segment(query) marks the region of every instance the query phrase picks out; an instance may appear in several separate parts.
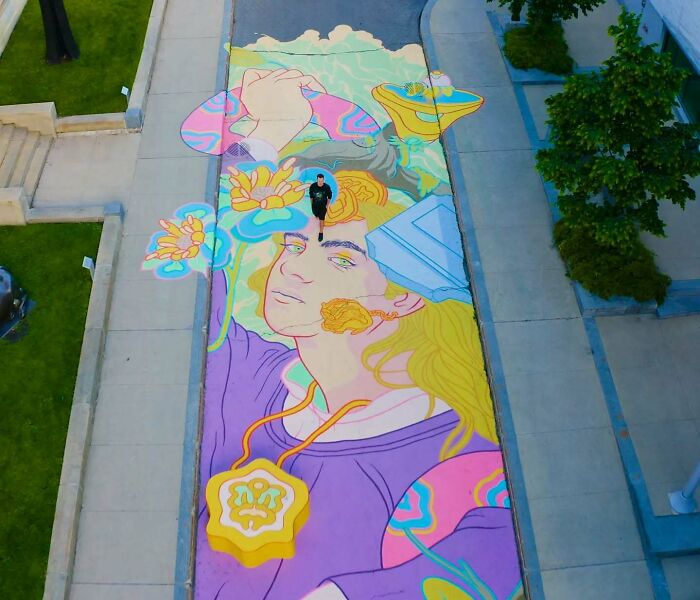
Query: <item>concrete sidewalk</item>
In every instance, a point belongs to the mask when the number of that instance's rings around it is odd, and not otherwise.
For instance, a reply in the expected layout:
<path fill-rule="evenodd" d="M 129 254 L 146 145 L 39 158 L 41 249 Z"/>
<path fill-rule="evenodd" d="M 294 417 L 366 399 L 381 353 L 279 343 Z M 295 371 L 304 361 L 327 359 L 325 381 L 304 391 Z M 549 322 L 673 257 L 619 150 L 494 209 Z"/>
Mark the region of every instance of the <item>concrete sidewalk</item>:
<path fill-rule="evenodd" d="M 525 567 L 534 597 L 581 599 L 669 597 L 688 600 L 700 597 L 700 558 L 692 556 L 662 560 L 663 570 L 645 551 L 610 418 L 606 386 L 604 393 L 587 332 L 570 283 L 552 243 L 550 214 L 543 185 L 535 169 L 533 149 L 538 141 L 530 138 L 486 12 L 500 9 L 482 0 L 437 0 L 431 13 L 430 28 L 440 69 L 449 74 L 456 86 L 485 96 L 485 106 L 475 115 L 456 123 L 453 130 L 466 192 L 462 194 L 473 219 L 473 231 L 480 256 L 481 289 L 476 290 L 481 312 L 485 331 L 493 331 L 494 343 L 488 349 L 492 368 L 502 363 L 501 375 L 507 391 L 495 400 L 508 403 L 514 427 L 511 448 L 518 447 L 525 493 L 514 499 L 520 522 L 530 520 L 536 551 L 525 554 Z M 599 327 L 607 356 L 617 390 L 656 510 L 668 514 L 665 493 L 678 487 L 700 457 L 700 444 L 697 353 L 700 322 L 696 316 L 667 320 L 632 316 L 598 319 Z M 698 278 L 697 240 L 691 234 L 700 227 L 700 207 L 692 206 L 683 214 L 675 207 L 667 207 L 669 238 L 651 244 L 662 268 L 675 278 Z M 611 0 L 588 16 L 567 23 L 564 32 L 578 66 L 596 66 L 613 52 L 613 46 L 605 31 L 616 20 L 620 5 Z M 539 140 L 547 136 L 545 97 L 561 90 L 561 85 L 522 86 Z M 670 594 L 664 595 L 664 571 Z"/>
<path fill-rule="evenodd" d="M 196 277 L 164 285 L 140 269 L 147 244 L 160 218 L 168 218 L 179 205 L 205 199 L 209 158 L 188 149 L 179 138 L 179 126 L 188 113 L 215 90 L 225 4 L 219 0 L 169 0 L 148 98 L 147 114 L 141 134 L 64 135 L 55 140 L 34 201 L 37 208 L 66 205 L 101 205 L 115 200 L 124 203 L 126 212 L 98 396 L 84 488 L 71 593 L 73 600 L 124 599 L 152 600 L 173 598 L 186 406 L 189 390 L 189 370 L 195 318 Z"/>

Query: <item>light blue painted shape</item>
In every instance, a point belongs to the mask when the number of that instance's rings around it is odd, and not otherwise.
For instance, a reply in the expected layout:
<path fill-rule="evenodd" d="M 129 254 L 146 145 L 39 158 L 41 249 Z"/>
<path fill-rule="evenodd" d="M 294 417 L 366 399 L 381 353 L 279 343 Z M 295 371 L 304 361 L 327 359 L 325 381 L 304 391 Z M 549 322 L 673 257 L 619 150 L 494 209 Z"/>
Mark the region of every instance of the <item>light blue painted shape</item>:
<path fill-rule="evenodd" d="M 470 303 L 472 299 L 464 267 L 464 258 L 454 205 L 451 196 L 430 196 L 373 231 L 366 236 L 370 256 L 377 262 L 381 270 L 389 280 L 414 292 L 433 302 L 439 302 L 450 299 Z"/>

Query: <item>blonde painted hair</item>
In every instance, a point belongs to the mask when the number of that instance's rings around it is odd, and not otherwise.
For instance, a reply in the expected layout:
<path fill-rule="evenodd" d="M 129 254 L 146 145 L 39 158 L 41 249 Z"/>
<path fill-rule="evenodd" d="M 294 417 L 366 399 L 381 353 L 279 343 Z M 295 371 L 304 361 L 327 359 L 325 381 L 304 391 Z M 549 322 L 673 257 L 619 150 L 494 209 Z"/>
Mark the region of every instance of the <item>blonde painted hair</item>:
<path fill-rule="evenodd" d="M 375 379 L 386 387 L 396 389 L 414 386 L 392 384 L 384 378 L 383 367 L 394 358 L 405 353 L 410 353 L 407 365 L 407 372 L 411 381 L 428 395 L 430 404 L 428 415 L 432 414 L 437 399 L 444 401 L 459 416 L 459 422 L 446 439 L 440 453 L 440 460 L 445 460 L 459 453 L 470 441 L 475 432 L 483 438 L 496 443 L 497 436 L 489 387 L 485 372 L 478 328 L 473 306 L 454 300 L 435 303 L 425 300 L 425 305 L 418 311 L 400 318 L 398 330 L 386 338 L 367 347 L 362 354 L 363 365 L 374 374 Z M 338 198 L 329 207 L 326 219 L 326 226 L 364 219 L 370 232 L 406 209 L 388 200 L 386 187 L 366 172 L 356 171 L 339 171 L 335 175 L 339 188 Z M 262 316 L 265 286 L 271 266 L 267 266 L 253 273 L 249 280 L 249 287 L 260 295 L 257 313 Z M 389 281 L 384 296 L 390 300 L 408 292 L 404 288 Z"/>

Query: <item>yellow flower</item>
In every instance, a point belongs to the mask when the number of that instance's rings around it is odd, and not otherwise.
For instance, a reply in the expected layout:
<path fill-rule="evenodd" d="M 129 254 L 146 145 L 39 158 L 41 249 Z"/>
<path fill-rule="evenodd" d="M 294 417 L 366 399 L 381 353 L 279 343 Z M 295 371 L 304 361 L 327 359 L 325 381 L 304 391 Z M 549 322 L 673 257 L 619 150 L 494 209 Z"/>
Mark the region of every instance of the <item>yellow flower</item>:
<path fill-rule="evenodd" d="M 169 234 L 161 237 L 156 240 L 158 247 L 155 251 L 146 256 L 144 260 L 159 259 L 169 259 L 175 261 L 196 257 L 200 250 L 199 246 L 205 241 L 205 235 L 203 231 L 203 224 L 201 220 L 190 215 L 179 226 L 172 222 L 161 219 L 160 224 L 164 231 Z"/>
<path fill-rule="evenodd" d="M 352 335 L 360 333 L 372 325 L 372 318 L 368 310 L 355 300 L 349 299 L 335 299 L 322 304 L 321 315 L 323 319 L 322 328 L 327 331 L 335 333 L 342 333 L 346 331 L 351 331 Z"/>
<path fill-rule="evenodd" d="M 229 167 L 231 187 L 231 209 L 242 212 L 260 208 L 265 210 L 281 208 L 297 202 L 303 198 L 305 191 L 309 186 L 297 180 L 290 179 L 292 175 L 294 159 L 287 160 L 274 174 L 266 165 L 258 165 L 250 175 L 233 167 Z"/>
<path fill-rule="evenodd" d="M 360 204 L 363 203 L 384 206 L 388 198 L 388 191 L 385 185 L 367 172 L 361 171 L 343 171 L 335 172 L 335 176 L 338 186 L 338 197 L 330 204 L 326 217 L 326 225 L 330 225 L 363 219 L 360 213 Z"/>

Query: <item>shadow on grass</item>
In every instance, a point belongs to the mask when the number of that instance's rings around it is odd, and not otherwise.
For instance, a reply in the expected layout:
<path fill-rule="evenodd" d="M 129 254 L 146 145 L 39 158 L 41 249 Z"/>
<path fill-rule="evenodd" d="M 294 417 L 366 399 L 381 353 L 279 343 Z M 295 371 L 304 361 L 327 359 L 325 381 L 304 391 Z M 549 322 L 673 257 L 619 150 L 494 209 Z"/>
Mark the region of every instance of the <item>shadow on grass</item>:
<path fill-rule="evenodd" d="M 127 101 L 120 93 L 122 84 L 132 88 L 140 57 L 151 8 L 152 0 L 121 0 L 109 2 L 100 2 L 93 0 L 64 0 L 72 30 L 81 50 L 81 57 L 77 61 L 50 66 L 45 63 L 45 43 L 40 9 L 38 0 L 29 0 L 4 52 L 0 56 L 0 105 L 54 101 L 60 116 L 125 111 Z"/>
<path fill-rule="evenodd" d="M 102 224 L 85 223 L 0 227 L 0 264 L 6 267 L 37 304 L 27 318 L 27 334 L 14 344 L 0 340 L 0 487 L 4 509 L 0 518 L 0 598 L 38 598 L 42 596 L 59 479 L 91 285 L 90 274 L 81 266 L 83 256 L 96 257 Z"/>

